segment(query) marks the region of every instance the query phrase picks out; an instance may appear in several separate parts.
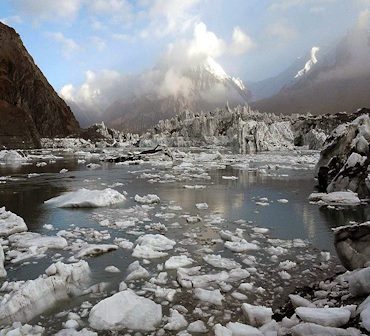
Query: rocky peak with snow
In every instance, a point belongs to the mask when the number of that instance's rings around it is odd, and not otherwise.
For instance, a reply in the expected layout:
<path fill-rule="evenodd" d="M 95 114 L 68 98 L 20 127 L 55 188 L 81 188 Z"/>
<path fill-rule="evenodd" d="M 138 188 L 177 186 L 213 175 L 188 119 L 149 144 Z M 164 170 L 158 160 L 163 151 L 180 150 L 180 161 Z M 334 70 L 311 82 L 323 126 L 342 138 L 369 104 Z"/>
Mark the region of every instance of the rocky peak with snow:
<path fill-rule="evenodd" d="M 318 62 L 317 55 L 320 49 L 319 47 L 312 47 L 311 51 L 311 55 L 310 59 L 306 62 L 305 66 L 300 70 L 298 71 L 294 78 L 298 78 L 301 77 L 310 71 L 313 66 Z"/>

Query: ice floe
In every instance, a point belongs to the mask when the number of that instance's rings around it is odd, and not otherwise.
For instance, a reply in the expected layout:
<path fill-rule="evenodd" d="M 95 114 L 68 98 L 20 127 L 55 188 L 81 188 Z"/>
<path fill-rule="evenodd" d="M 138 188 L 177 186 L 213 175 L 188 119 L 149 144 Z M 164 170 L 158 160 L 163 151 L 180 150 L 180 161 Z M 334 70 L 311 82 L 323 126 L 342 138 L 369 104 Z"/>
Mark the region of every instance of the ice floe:
<path fill-rule="evenodd" d="M 55 205 L 55 206 L 63 208 L 72 208 L 95 207 L 103 207 L 121 203 L 125 200 L 125 196 L 113 189 L 109 188 L 102 190 L 90 190 L 83 188 L 73 192 L 69 192 L 51 199 L 45 201 L 45 204 Z"/>

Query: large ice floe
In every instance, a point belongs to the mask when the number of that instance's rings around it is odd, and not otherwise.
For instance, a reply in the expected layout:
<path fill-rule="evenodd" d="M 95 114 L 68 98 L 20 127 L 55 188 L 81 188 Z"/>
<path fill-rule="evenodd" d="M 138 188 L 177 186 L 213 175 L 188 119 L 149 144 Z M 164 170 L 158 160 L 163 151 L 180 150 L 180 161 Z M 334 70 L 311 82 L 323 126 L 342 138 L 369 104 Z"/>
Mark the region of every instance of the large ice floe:
<path fill-rule="evenodd" d="M 28 230 L 27 226 L 22 218 L 11 212 L 10 211 L 6 211 L 5 207 L 1 207 L 0 210 L 0 236 L 6 237 L 15 233 L 18 233 L 23 232 Z"/>
<path fill-rule="evenodd" d="M 92 309 L 89 315 L 89 322 L 91 327 L 98 330 L 116 330 L 129 329 L 137 331 L 153 331 L 160 323 L 162 319 L 162 307 L 151 300 L 137 295 L 132 290 L 127 289 L 103 300 L 96 304 Z"/>
<path fill-rule="evenodd" d="M 73 192 L 69 192 L 51 199 L 45 201 L 45 205 L 46 204 L 54 205 L 61 208 L 72 208 L 95 207 L 103 207 L 121 203 L 125 200 L 125 196 L 117 191 L 113 189 L 109 188 L 102 190 L 91 190 L 83 188 Z"/>
<path fill-rule="evenodd" d="M 1 150 L 0 153 L 0 163 L 9 164 L 22 164 L 20 163 L 25 162 L 28 160 L 26 156 L 21 152 L 14 150 Z"/>
<path fill-rule="evenodd" d="M 28 280 L 17 289 L 14 290 L 4 296 L 0 304 L 0 325 L 5 325 L 10 324 L 16 321 L 25 323 L 49 309 L 53 308 L 60 301 L 69 299 L 74 296 L 82 295 L 88 287 L 90 283 L 90 269 L 88 264 L 84 260 L 74 264 L 66 264 L 58 262 L 49 266 L 45 271 L 45 275 L 33 280 Z"/>

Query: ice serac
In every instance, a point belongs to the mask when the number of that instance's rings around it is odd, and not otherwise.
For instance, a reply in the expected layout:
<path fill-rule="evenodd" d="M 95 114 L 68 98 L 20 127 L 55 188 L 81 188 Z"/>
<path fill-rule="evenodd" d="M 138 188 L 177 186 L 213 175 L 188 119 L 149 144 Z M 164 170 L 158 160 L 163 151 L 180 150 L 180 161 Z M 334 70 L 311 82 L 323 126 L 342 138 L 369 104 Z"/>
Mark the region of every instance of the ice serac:
<path fill-rule="evenodd" d="M 162 307 L 151 300 L 137 295 L 132 290 L 128 289 L 115 294 L 101 301 L 94 306 L 90 312 L 89 321 L 91 327 L 97 330 L 114 330 L 131 329 L 137 331 L 154 331 L 162 319 Z"/>
<path fill-rule="evenodd" d="M 85 289 L 87 289 L 90 282 L 90 268 L 86 261 L 82 261 L 72 264 L 66 264 L 58 262 L 48 267 L 45 272 L 46 276 L 25 282 L 19 289 L 15 290 L 8 295 L 4 296 L 0 304 L 0 325 L 8 325 L 15 321 L 24 323 L 29 321 L 35 317 L 49 309 L 53 308 L 59 302 L 63 300 L 67 300 L 72 297 L 82 295 Z"/>
<path fill-rule="evenodd" d="M 350 190 L 357 193 L 361 196 L 370 196 L 370 191 L 369 174 L 370 150 L 369 146 L 370 140 L 370 109 L 363 109 L 357 112 L 360 116 L 354 120 L 340 125 L 334 130 L 326 140 L 323 149 L 320 154 L 320 159 L 316 167 L 318 179 L 319 187 L 322 191 L 330 192 Z"/>
<path fill-rule="evenodd" d="M 6 277 L 7 273 L 4 267 L 4 263 L 5 257 L 2 245 L 1 244 L 0 242 L 0 279 Z"/>
<path fill-rule="evenodd" d="M 0 80 L 0 143 L 9 148 L 32 148 L 40 146 L 40 137 L 66 136 L 79 130 L 79 125 L 70 109 L 54 90 L 35 63 L 25 48 L 20 37 L 14 29 L 0 22 L 0 71 L 1 75 Z"/>

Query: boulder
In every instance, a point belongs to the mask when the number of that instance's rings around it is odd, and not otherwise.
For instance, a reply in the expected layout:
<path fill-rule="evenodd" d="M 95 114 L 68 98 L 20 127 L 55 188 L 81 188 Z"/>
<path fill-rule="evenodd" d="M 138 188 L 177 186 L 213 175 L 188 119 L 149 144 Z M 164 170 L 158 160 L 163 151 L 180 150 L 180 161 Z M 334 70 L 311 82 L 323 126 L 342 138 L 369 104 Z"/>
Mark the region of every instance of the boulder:
<path fill-rule="evenodd" d="M 334 243 L 338 256 L 342 263 L 347 269 L 352 270 L 364 267 L 369 266 L 370 262 L 370 221 L 357 225 L 351 225 L 342 227 L 335 229 L 334 234 Z"/>

